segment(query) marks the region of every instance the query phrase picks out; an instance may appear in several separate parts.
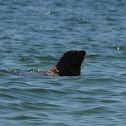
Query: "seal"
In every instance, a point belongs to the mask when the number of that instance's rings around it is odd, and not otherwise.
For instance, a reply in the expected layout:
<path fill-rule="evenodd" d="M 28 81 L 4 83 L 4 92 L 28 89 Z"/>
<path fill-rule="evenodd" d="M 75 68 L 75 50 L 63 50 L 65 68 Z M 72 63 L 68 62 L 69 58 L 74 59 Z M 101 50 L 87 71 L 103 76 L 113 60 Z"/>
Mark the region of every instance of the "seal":
<path fill-rule="evenodd" d="M 84 60 L 86 53 L 86 51 L 84 50 L 79 51 L 75 50 L 71 50 L 73 51 L 69 51 L 65 53 L 64 54 L 58 62 L 53 68 L 48 71 L 51 73 L 53 73 L 53 75 L 62 76 L 76 76 L 80 75 L 82 61 Z"/>
<path fill-rule="evenodd" d="M 22 72 L 15 70 L 11 69 L 1 70 L 0 71 L 1 72 L 7 73 L 19 76 L 76 76 L 80 75 L 81 67 L 81 65 L 85 57 L 86 53 L 86 51 L 84 50 L 79 51 L 75 50 L 71 50 L 73 51 L 69 51 L 63 54 L 63 55 L 56 65 L 51 69 L 48 71 L 46 71 L 40 70 L 36 72 L 37 71 L 33 72 L 34 71 L 30 72 Z"/>

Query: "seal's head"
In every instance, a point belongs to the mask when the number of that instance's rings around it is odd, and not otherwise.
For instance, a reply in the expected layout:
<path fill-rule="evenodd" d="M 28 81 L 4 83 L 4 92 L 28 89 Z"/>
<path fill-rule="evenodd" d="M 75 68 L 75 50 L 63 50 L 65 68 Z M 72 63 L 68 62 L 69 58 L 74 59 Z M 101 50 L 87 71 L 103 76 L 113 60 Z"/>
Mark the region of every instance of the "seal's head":
<path fill-rule="evenodd" d="M 76 76 L 80 75 L 81 65 L 83 60 L 84 60 L 86 53 L 86 51 L 84 50 L 80 51 L 74 50 L 70 51 L 69 51 L 65 53 L 64 54 L 59 61 L 53 68 L 48 71 L 51 72 L 56 75 L 63 76 Z"/>

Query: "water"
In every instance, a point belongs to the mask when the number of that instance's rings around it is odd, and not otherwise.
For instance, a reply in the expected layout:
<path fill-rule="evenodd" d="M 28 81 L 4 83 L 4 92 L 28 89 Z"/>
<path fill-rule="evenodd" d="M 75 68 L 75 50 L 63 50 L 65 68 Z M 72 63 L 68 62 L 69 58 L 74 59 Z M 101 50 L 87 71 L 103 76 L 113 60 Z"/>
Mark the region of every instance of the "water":
<path fill-rule="evenodd" d="M 37 125 L 52 126 L 102 126 L 126 126 L 126 47 L 126 0 L 107 0 L 103 1 L 89 0 L 74 0 L 70 1 L 64 0 L 57 0 L 53 1 L 45 0 L 35 0 L 37 1 L 24 0 L 20 1 L 16 0 L 1 0 L 0 3 L 0 70 L 11 69 L 21 71 L 27 71 L 41 69 L 46 71 L 52 68 L 57 62 L 64 52 L 75 49 L 80 50 L 84 49 L 87 53 L 85 61 L 82 65 L 81 76 L 75 77 L 22 77 L 1 73 L 0 74 L 0 125 L 5 126 L 21 126 L 28 125 L 33 126 Z"/>

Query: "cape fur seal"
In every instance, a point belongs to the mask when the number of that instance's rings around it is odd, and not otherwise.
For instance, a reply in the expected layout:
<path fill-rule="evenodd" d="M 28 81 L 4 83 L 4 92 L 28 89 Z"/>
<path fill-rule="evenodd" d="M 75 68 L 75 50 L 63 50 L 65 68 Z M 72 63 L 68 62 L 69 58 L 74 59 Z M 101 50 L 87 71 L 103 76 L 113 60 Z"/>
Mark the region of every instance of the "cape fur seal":
<path fill-rule="evenodd" d="M 82 61 L 84 60 L 86 53 L 86 51 L 84 50 L 79 51 L 75 50 L 71 50 L 73 51 L 69 51 L 63 54 L 63 55 L 56 65 L 51 69 L 48 71 L 38 70 L 40 71 L 34 72 L 21 72 L 14 70 L 10 69 L 6 69 L 6 70 L 2 72 L 7 73 L 8 73 L 20 76 L 76 76 L 80 75 Z"/>
<path fill-rule="evenodd" d="M 82 61 L 84 60 L 86 53 L 86 51 L 84 50 L 80 51 L 75 50 L 69 51 L 65 53 L 64 54 L 59 61 L 53 68 L 48 71 L 51 72 L 55 75 L 62 76 L 76 76 L 80 75 Z"/>

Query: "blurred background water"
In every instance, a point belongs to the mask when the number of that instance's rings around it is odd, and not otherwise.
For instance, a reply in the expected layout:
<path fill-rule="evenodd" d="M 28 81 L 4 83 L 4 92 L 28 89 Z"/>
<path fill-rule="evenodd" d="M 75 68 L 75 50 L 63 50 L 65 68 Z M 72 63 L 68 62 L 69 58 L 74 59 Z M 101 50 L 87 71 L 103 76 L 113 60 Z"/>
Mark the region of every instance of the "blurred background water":
<path fill-rule="evenodd" d="M 87 53 L 85 61 L 82 65 L 81 76 L 75 77 L 22 77 L 1 73 L 0 74 L 0 126 L 12 126 L 16 125 L 21 126 L 28 125 L 33 126 L 37 125 L 52 126 L 109 126 L 126 126 L 126 0 L 69 0 L 71 1 L 63 0 L 35 0 L 37 1 L 29 0 L 0 0 L 0 70 L 10 69 L 22 71 L 28 71 L 38 69 L 42 69 L 46 71 L 52 68 L 58 61 L 63 54 L 67 51 L 75 49 L 78 50 L 86 50 Z"/>

